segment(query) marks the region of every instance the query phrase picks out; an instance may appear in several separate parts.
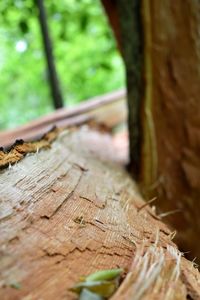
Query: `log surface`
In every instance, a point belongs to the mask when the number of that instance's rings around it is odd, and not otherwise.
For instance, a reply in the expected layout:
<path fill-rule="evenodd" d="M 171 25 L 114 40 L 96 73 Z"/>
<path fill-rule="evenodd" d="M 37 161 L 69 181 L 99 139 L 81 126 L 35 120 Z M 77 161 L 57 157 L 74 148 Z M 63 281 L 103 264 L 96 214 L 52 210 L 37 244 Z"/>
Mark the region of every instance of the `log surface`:
<path fill-rule="evenodd" d="M 63 131 L 49 149 L 28 155 L 16 164 L 11 167 L 1 171 L 0 178 L 0 252 L 0 299 L 4 300 L 31 299 L 77 299 L 68 289 L 82 276 L 97 270 L 123 267 L 127 272 L 139 247 L 145 243 L 144 249 L 150 245 L 155 245 L 164 249 L 168 246 L 176 247 L 171 240 L 172 234 L 168 228 L 159 220 L 150 207 L 143 207 L 144 202 L 141 198 L 133 181 L 120 165 L 121 159 L 120 151 L 113 139 L 109 134 L 99 132 L 86 126 L 80 128 Z M 181 266 L 187 274 L 185 281 L 179 279 L 184 286 L 182 299 L 186 299 L 186 294 L 199 296 L 200 285 L 199 274 L 196 274 L 192 264 L 189 263 L 188 271 L 183 262 Z M 187 283 L 191 275 L 191 284 Z M 191 288 L 188 293 L 186 286 Z M 120 295 L 117 299 L 124 299 Z M 129 291 L 130 285 L 125 291 Z"/>

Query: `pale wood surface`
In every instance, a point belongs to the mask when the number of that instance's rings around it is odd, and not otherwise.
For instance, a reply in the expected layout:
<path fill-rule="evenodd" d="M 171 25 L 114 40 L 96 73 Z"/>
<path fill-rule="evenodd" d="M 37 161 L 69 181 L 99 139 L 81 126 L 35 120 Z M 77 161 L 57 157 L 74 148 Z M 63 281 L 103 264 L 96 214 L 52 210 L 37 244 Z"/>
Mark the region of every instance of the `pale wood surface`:
<path fill-rule="evenodd" d="M 130 267 L 137 248 L 145 242 L 145 247 L 154 244 L 164 249 L 169 245 L 176 247 L 171 240 L 171 233 L 167 226 L 160 222 L 151 208 L 147 206 L 140 210 L 144 202 L 140 196 L 134 183 L 126 172 L 120 165 L 122 157 L 120 148 L 113 137 L 106 133 L 102 133 L 83 125 L 81 128 L 73 129 L 61 133 L 49 150 L 42 150 L 38 153 L 28 155 L 14 166 L 1 171 L 0 176 L 0 249 L 1 253 L 0 270 L 0 299 L 4 300 L 33 299 L 76 299 L 76 297 L 67 290 L 81 277 L 99 269 L 122 267 L 127 271 Z M 192 293 L 200 288 L 198 276 L 194 281 L 194 267 L 190 263 L 187 271 L 183 265 L 187 278 L 192 274 L 192 283 L 197 285 L 191 288 Z M 19 291 L 11 286 L 17 283 L 21 285 Z"/>

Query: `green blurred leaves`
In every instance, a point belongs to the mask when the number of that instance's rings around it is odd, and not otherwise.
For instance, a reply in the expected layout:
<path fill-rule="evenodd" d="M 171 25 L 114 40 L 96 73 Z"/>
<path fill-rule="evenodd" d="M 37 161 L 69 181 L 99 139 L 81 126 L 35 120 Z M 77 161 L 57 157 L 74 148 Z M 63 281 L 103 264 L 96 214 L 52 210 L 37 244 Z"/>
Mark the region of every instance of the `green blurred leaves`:
<path fill-rule="evenodd" d="M 64 98 L 66 105 L 70 106 L 78 102 L 96 95 L 105 93 L 124 86 L 124 78 L 122 61 L 118 53 L 109 27 L 99 1 L 85 0 L 80 1 L 76 0 L 64 0 L 62 1 L 44 1 L 46 7 L 50 32 L 54 47 L 54 55 Z M 0 37 L 1 41 L 0 48 L 0 128 L 13 127 L 53 110 L 46 72 L 46 68 L 37 16 L 37 11 L 33 0 L 5 0 L 0 2 Z M 25 44 L 24 48 L 19 45 Z"/>
<path fill-rule="evenodd" d="M 26 34 L 29 30 L 29 28 L 28 23 L 26 19 L 23 19 L 19 21 L 19 29 L 20 29 L 22 33 Z"/>

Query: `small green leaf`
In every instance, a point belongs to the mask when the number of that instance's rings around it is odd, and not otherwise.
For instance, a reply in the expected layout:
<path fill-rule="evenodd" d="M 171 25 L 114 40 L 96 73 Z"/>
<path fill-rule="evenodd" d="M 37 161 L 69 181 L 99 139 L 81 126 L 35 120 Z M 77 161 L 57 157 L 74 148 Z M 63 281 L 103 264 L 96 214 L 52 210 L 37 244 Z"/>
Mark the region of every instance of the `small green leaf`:
<path fill-rule="evenodd" d="M 97 272 L 91 274 L 85 278 L 85 281 L 94 281 L 109 280 L 113 280 L 120 276 L 123 272 L 124 270 L 120 268 L 116 269 L 113 269 L 97 271 Z"/>
<path fill-rule="evenodd" d="M 119 284 L 114 281 L 91 281 L 85 282 L 87 281 L 76 284 L 73 288 L 70 289 L 70 290 L 79 294 L 81 293 L 83 289 L 86 289 L 103 297 L 109 297 L 114 293 L 118 286 L 118 285 Z"/>
<path fill-rule="evenodd" d="M 108 298 L 113 295 L 113 294 L 117 289 L 119 285 L 119 281 L 120 277 L 124 270 L 119 268 L 120 269 L 113 269 L 97 271 L 98 272 L 93 273 L 86 277 L 81 278 L 81 281 L 73 287 L 70 290 L 79 294 L 80 294 L 80 300 L 85 300 L 83 299 L 92 300 L 101 300 L 105 298 L 107 299 Z M 90 297 L 86 295 L 90 294 Z"/>
<path fill-rule="evenodd" d="M 86 289 L 83 289 L 80 295 L 79 300 L 103 300 L 105 299 L 101 296 Z"/>
<path fill-rule="evenodd" d="M 18 291 L 21 287 L 21 284 L 17 282 L 11 282 L 10 285 L 11 288 L 18 289 Z"/>

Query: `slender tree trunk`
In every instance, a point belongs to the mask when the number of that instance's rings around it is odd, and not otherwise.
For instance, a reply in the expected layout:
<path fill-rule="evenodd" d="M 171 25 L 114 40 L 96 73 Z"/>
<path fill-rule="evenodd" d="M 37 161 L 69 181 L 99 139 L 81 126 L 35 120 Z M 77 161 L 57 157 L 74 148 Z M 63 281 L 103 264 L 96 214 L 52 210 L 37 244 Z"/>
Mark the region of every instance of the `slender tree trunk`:
<path fill-rule="evenodd" d="M 111 15 L 115 15 L 115 27 L 119 24 L 120 28 L 115 28 L 114 32 L 121 32 L 121 37 L 117 39 L 121 46 L 126 68 L 128 88 L 129 123 L 130 145 L 130 161 L 133 175 L 138 179 L 145 195 L 158 196 L 158 206 L 165 211 L 177 210 L 177 214 L 167 216 L 168 220 L 178 231 L 179 245 L 186 250 L 192 251 L 192 256 L 199 256 L 200 246 L 196 241 L 200 234 L 200 223 L 199 219 L 200 207 L 199 203 L 200 191 L 200 161 L 199 157 L 200 149 L 200 102 L 199 98 L 200 90 L 200 46 L 199 42 L 200 8 L 200 2 L 196 0 L 188 1 L 161 1 L 157 0 L 149 1 L 145 0 L 139 1 L 141 6 L 136 5 L 133 12 L 133 5 L 138 1 L 111 1 L 113 10 L 106 9 L 110 19 Z M 134 48 L 134 40 L 138 41 Z M 131 50 L 124 52 L 126 48 Z"/>
<path fill-rule="evenodd" d="M 57 109 L 63 107 L 63 101 L 61 92 L 57 73 L 53 55 L 52 44 L 50 37 L 47 23 L 47 19 L 44 5 L 43 0 L 35 0 L 38 8 L 39 16 L 38 14 L 39 19 L 39 23 L 40 25 L 45 55 L 48 69 L 48 73 L 50 86 L 54 107 Z"/>

